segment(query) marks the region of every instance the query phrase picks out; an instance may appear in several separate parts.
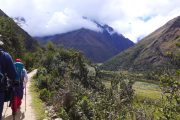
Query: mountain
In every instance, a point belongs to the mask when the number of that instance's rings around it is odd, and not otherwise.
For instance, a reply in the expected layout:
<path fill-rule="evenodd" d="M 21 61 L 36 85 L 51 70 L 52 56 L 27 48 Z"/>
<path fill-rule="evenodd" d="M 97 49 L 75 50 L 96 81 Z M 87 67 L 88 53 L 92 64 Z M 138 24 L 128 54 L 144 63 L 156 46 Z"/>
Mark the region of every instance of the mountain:
<path fill-rule="evenodd" d="M 141 70 L 156 69 L 160 69 L 166 67 L 173 68 L 177 68 L 180 64 L 180 59 L 176 57 L 172 57 L 172 56 L 176 56 L 180 50 L 180 49 L 177 45 L 180 40 L 180 16 L 179 16 L 175 18 L 166 23 L 166 24 L 155 31 L 143 39 L 137 44 L 131 48 L 121 53 L 105 63 L 100 67 L 103 69 L 111 70 L 128 69 Z"/>
<path fill-rule="evenodd" d="M 13 19 L 9 17 L 0 9 L 0 34 L 3 36 L 1 37 L 5 45 L 4 44 L 4 49 L 5 49 L 11 53 L 16 54 L 18 57 L 18 52 L 23 51 L 35 51 L 39 45 L 38 46 L 38 42 L 34 39 L 25 31 L 15 23 Z"/>
<path fill-rule="evenodd" d="M 73 31 L 67 33 L 52 35 L 53 36 L 37 37 L 36 38 L 41 44 L 45 43 L 49 40 L 58 45 L 62 45 L 66 47 L 67 48 L 73 48 L 82 51 L 85 55 L 88 58 L 93 62 L 103 62 L 107 60 L 116 55 L 122 51 L 134 45 L 134 43 L 127 38 L 126 39 L 123 35 L 119 34 L 113 30 L 113 28 L 107 25 L 101 25 L 96 22 L 93 22 L 99 27 L 100 31 L 94 31 L 89 29 L 83 28 Z"/>
<path fill-rule="evenodd" d="M 4 12 L 0 9 L 0 16 L 8 17 Z"/>

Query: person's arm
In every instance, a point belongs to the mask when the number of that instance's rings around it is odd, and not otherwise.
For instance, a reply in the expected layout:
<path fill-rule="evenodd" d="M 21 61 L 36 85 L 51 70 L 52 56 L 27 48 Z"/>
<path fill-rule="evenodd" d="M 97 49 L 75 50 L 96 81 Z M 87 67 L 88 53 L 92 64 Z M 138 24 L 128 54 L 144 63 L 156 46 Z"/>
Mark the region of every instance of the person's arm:
<path fill-rule="evenodd" d="M 25 74 L 24 75 L 24 80 L 26 84 L 28 82 L 28 78 L 26 69 L 24 69 Z"/>
<path fill-rule="evenodd" d="M 12 58 L 8 53 L 5 53 L 5 57 L 6 61 L 5 59 L 6 64 L 6 68 L 5 68 L 7 75 L 10 80 L 15 80 L 17 74 L 16 71 Z"/>

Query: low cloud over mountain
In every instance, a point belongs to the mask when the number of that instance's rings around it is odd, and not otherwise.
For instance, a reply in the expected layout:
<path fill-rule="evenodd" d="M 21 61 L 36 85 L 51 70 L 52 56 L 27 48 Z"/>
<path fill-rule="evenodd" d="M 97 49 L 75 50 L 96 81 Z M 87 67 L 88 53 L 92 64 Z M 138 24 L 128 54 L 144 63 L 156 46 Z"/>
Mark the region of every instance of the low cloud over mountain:
<path fill-rule="evenodd" d="M 96 25 L 83 19 L 82 16 L 86 16 L 89 18 L 106 23 L 114 28 L 114 30 L 125 35 L 125 37 L 129 38 L 135 42 L 140 39 L 149 34 L 156 29 L 164 24 L 169 20 L 177 16 L 178 16 L 180 10 L 179 6 L 180 2 L 179 0 L 155 0 L 157 1 L 149 0 L 134 0 L 136 1 L 128 0 L 73 0 L 69 1 L 65 0 L 27 0 L 29 1 L 21 0 L 0 0 L 0 8 L 10 16 L 14 18 L 20 16 L 25 18 L 26 22 L 22 27 L 29 33 L 33 36 L 40 36 L 56 34 L 60 32 L 63 33 L 70 31 L 76 30 L 82 27 L 97 31 L 99 30 Z"/>
<path fill-rule="evenodd" d="M 57 45 L 62 45 L 67 48 L 73 48 L 79 50 L 84 53 L 87 58 L 88 58 L 93 62 L 103 62 L 107 60 L 121 52 L 126 49 L 134 45 L 134 43 L 127 38 L 126 38 L 121 34 L 117 33 L 113 28 L 105 24 L 99 24 L 98 22 L 90 20 L 86 18 L 83 19 L 87 21 L 88 21 L 96 25 L 96 26 L 99 30 L 100 31 L 95 31 L 85 28 L 78 29 L 73 31 L 62 34 L 58 34 L 49 36 L 40 37 L 36 37 L 36 39 L 40 41 L 40 43 L 45 43 L 50 40 Z"/>

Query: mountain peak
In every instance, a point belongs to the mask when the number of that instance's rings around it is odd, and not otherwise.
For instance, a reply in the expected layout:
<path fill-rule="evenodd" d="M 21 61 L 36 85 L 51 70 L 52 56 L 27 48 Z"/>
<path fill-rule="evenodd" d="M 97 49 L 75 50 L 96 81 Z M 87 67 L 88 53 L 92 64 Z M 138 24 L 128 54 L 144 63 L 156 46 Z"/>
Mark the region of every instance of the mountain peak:
<path fill-rule="evenodd" d="M 180 16 L 177 17 L 167 22 L 163 27 L 165 27 L 167 30 L 167 32 L 172 29 L 179 28 L 180 28 Z"/>
<path fill-rule="evenodd" d="M 97 25 L 97 27 L 101 29 L 101 31 L 109 34 L 110 35 L 112 35 L 116 33 L 112 27 L 106 24 L 100 24 L 100 23 L 96 21 L 92 21 Z"/>
<path fill-rule="evenodd" d="M 94 22 L 101 30 L 101 32 L 95 31 L 85 28 L 83 28 L 69 32 L 52 36 L 37 37 L 35 38 L 41 42 L 39 43 L 46 43 L 49 39 L 57 45 L 59 44 L 63 45 L 68 48 L 73 48 L 82 51 L 85 55 L 88 58 L 93 62 L 103 62 L 107 60 L 116 55 L 122 51 L 134 45 L 134 43 L 128 39 L 123 36 L 118 34 L 113 34 L 115 33 L 112 27 L 109 26 L 104 24 L 104 25 L 101 24 L 95 21 Z M 83 18 L 86 19 L 88 18 Z"/>
<path fill-rule="evenodd" d="M 179 26 L 180 26 L 180 16 L 178 16 L 168 22 L 167 24 L 172 24 L 170 25 L 175 24 Z"/>
<path fill-rule="evenodd" d="M 83 19 L 90 21 L 97 25 L 97 26 L 102 32 L 107 33 L 110 35 L 112 35 L 116 33 L 117 33 L 112 27 L 106 24 L 98 22 L 99 21 L 93 20 L 87 17 L 83 17 Z M 121 34 L 120 33 L 120 35 L 121 35 Z"/>

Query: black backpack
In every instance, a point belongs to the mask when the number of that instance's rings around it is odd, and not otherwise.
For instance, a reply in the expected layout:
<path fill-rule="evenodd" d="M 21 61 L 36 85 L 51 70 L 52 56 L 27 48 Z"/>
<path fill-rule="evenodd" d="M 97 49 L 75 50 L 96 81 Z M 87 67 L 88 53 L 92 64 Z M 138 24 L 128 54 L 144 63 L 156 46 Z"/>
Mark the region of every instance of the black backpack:
<path fill-rule="evenodd" d="M 6 76 L 3 74 L 3 70 L 1 69 L 5 68 L 2 66 L 5 65 L 4 60 L 3 56 L 4 58 L 4 53 L 1 49 L 0 51 L 0 57 L 2 57 L 3 58 L 1 62 L 0 63 L 0 85 L 1 89 L 5 89 L 4 92 L 5 90 L 4 101 L 5 102 L 10 101 L 12 97 L 12 91 L 13 93 L 12 89 L 12 86 L 9 84 L 8 84 Z"/>

